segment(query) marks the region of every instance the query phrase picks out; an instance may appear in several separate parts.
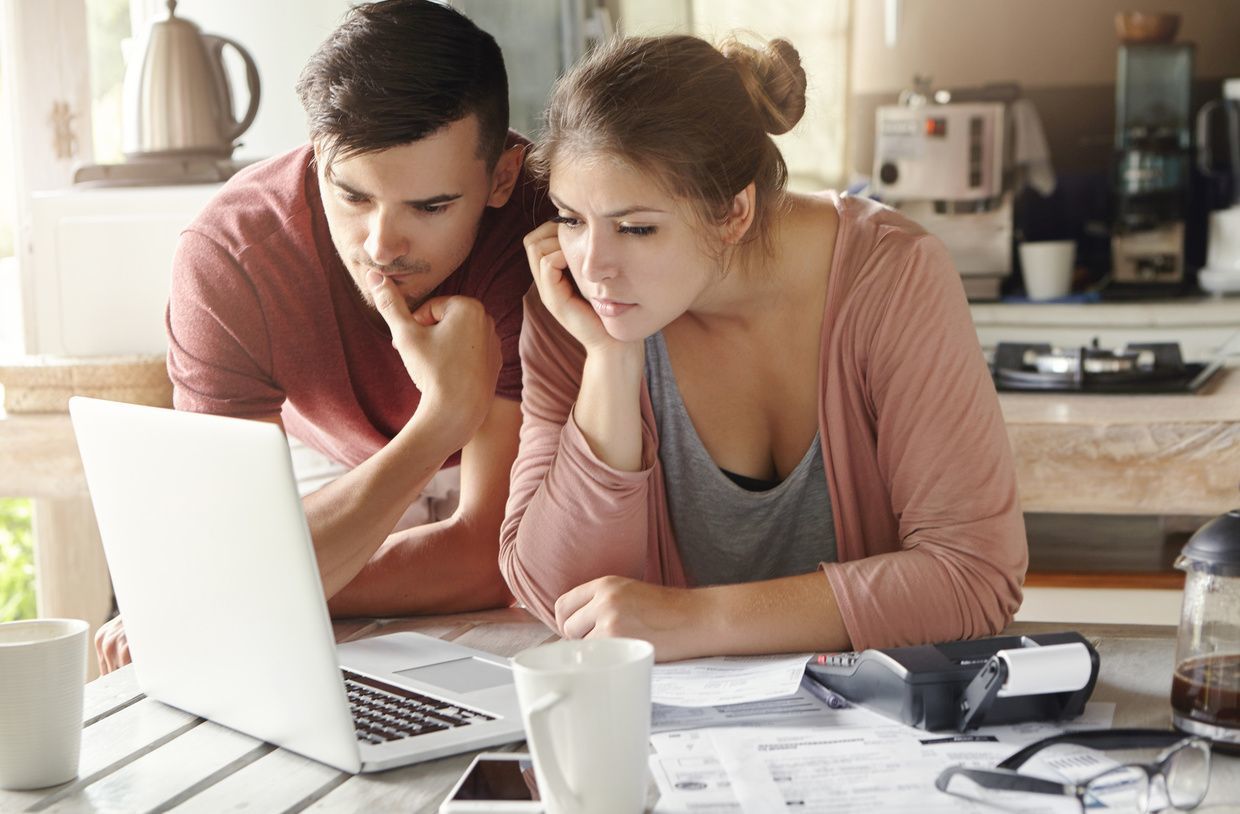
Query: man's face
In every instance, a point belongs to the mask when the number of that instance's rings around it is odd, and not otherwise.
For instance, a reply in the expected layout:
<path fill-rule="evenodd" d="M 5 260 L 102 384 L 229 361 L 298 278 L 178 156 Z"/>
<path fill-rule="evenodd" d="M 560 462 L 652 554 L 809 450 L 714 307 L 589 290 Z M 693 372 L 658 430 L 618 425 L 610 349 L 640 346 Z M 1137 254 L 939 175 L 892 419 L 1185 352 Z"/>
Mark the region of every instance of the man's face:
<path fill-rule="evenodd" d="M 364 276 L 372 268 L 392 279 L 413 309 L 464 262 L 472 249 L 481 216 L 487 205 L 502 205 L 508 197 L 496 190 L 484 159 L 478 157 L 478 129 L 476 116 L 467 116 L 418 141 L 372 153 L 336 159 L 327 170 L 317 161 L 321 195 L 333 244 L 365 301 L 373 307 L 373 300 Z"/>

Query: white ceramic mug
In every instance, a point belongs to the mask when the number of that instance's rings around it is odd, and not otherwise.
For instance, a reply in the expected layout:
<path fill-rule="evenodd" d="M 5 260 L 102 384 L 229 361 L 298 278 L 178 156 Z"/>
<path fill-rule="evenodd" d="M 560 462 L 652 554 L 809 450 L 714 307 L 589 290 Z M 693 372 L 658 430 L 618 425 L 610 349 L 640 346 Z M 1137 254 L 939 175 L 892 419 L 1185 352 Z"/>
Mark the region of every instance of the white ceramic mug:
<path fill-rule="evenodd" d="M 38 619 L 0 624 L 0 789 L 30 789 L 57 785 L 73 779 L 78 774 L 87 654 L 87 622 L 75 619 Z"/>
<path fill-rule="evenodd" d="M 649 781 L 647 772 L 651 715 L 651 681 L 654 652 L 652 644 L 638 639 L 602 638 L 560 641 L 525 650 L 512 659 L 516 687 L 539 790 L 548 814 L 636 814 L 644 809 Z"/>
<path fill-rule="evenodd" d="M 1026 292 L 1030 300 L 1046 300 L 1065 296 L 1070 293 L 1075 259 L 1075 242 L 1070 240 L 1026 242 L 1020 245 L 1019 252 Z"/>

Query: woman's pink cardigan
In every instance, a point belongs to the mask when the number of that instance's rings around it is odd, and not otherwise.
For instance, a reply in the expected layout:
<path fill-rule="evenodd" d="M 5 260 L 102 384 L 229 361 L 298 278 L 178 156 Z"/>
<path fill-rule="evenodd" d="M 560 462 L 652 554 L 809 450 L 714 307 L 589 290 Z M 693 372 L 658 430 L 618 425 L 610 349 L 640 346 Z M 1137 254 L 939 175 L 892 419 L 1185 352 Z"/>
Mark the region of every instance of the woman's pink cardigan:
<path fill-rule="evenodd" d="M 1028 554 L 1013 464 L 1000 407 L 977 340 L 959 278 L 942 243 L 899 214 L 871 201 L 827 193 L 839 212 L 840 225 L 830 269 L 822 336 L 818 415 L 824 463 L 833 510 L 838 561 L 821 564 L 821 571 L 833 590 L 854 649 L 979 637 L 1001 631 L 1019 607 Z M 545 622 L 554 623 L 554 601 L 567 590 L 600 576 L 619 575 L 671 586 L 688 585 L 669 519 L 655 423 L 646 386 L 641 393 L 643 439 L 642 470 L 633 472 L 614 470 L 594 456 L 571 414 L 579 389 L 585 352 L 542 306 L 535 288 L 527 294 L 520 348 L 524 377 L 520 441 L 500 543 L 500 568 L 515 596 Z"/>

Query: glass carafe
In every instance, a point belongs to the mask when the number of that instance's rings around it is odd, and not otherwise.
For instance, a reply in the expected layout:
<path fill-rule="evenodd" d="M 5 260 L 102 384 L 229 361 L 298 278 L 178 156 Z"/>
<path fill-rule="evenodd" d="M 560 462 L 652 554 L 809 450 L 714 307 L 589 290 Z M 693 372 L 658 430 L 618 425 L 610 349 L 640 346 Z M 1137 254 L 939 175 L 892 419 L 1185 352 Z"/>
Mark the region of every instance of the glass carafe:
<path fill-rule="evenodd" d="M 1240 508 L 1210 521 L 1189 540 L 1175 565 L 1186 573 L 1181 619 L 1179 628 L 1171 697 L 1174 725 L 1180 730 L 1210 738 L 1219 749 L 1240 755 Z"/>

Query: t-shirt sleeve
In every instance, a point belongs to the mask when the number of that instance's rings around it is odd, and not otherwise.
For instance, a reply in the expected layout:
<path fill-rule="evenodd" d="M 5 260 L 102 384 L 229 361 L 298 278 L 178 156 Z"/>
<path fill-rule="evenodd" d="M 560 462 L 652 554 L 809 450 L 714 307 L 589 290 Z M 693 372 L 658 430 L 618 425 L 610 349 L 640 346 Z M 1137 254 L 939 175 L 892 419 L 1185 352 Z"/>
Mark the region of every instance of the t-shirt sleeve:
<path fill-rule="evenodd" d="M 167 366 L 174 389 L 174 406 L 180 410 L 250 418 L 278 416 L 286 396 L 275 380 L 271 343 L 261 303 L 251 280 L 230 252 L 199 232 L 187 231 L 182 234 L 174 257 L 166 324 L 169 346 Z"/>

